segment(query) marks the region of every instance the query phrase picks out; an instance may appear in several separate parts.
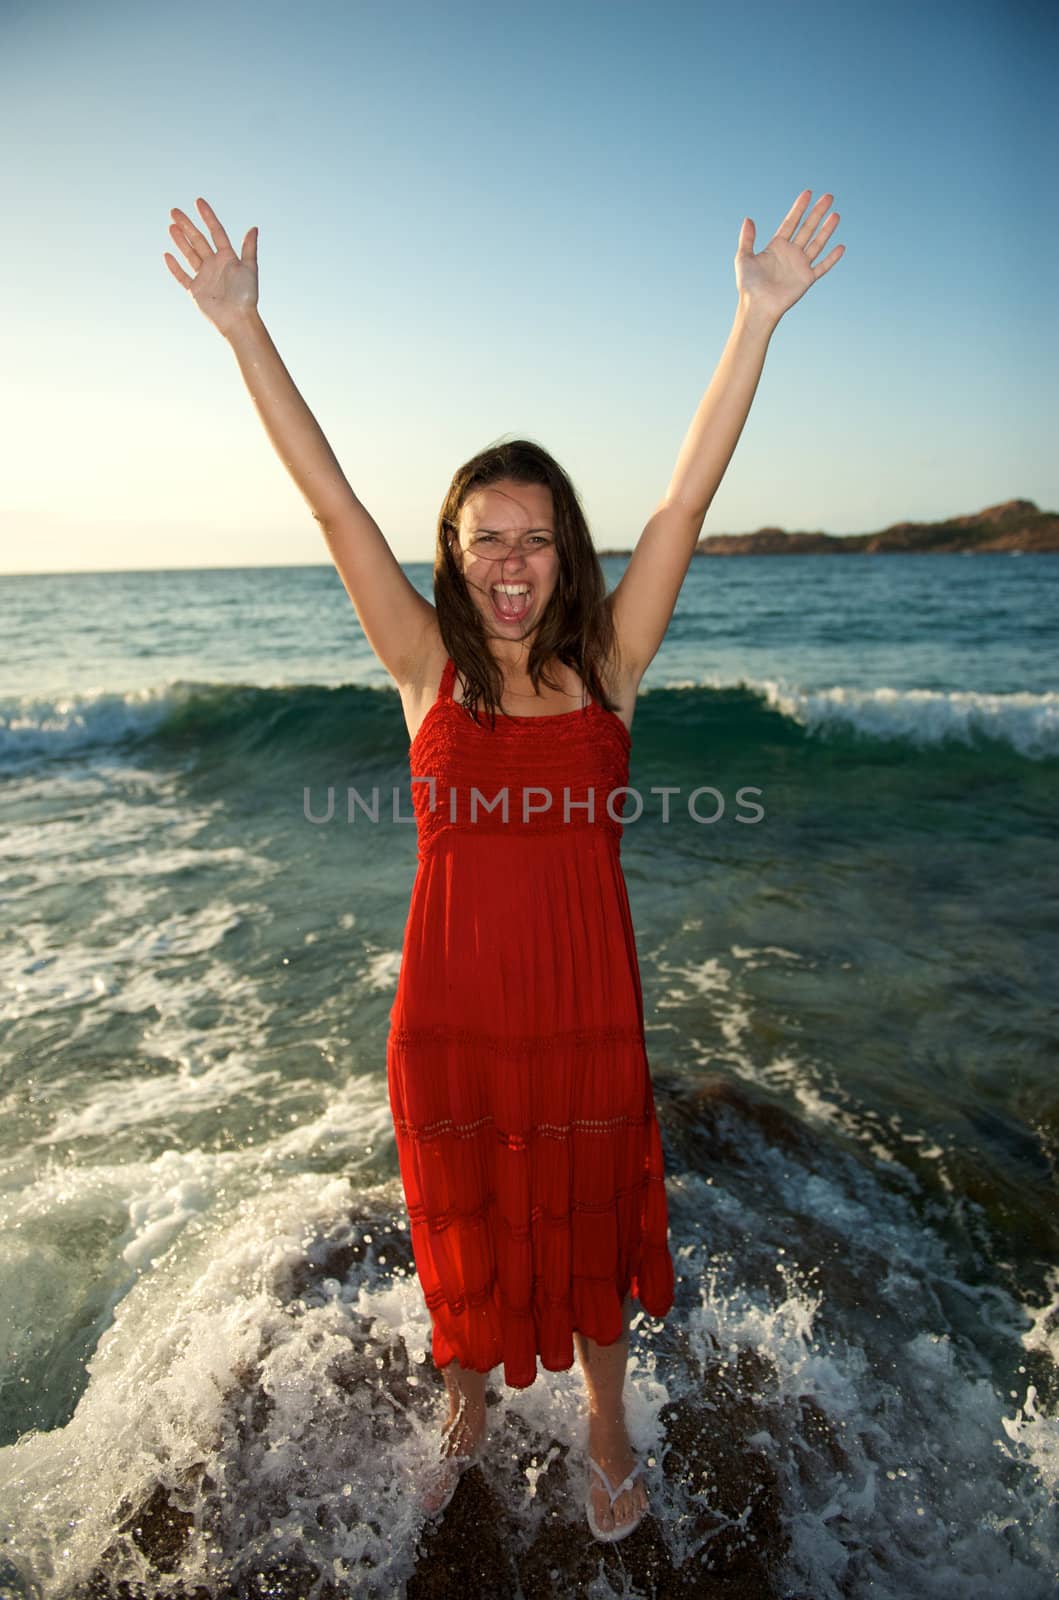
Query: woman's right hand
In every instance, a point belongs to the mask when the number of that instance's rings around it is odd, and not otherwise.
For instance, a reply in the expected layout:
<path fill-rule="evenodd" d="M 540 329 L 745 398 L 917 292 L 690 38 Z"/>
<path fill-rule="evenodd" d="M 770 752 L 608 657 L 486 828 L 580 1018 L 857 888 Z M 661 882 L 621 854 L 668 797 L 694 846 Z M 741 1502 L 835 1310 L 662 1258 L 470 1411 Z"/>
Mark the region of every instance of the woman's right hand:
<path fill-rule="evenodd" d="M 165 263 L 179 284 L 190 292 L 203 314 L 227 337 L 240 320 L 256 307 L 258 295 L 257 227 L 250 228 L 244 238 L 241 257 L 236 255 L 226 233 L 215 214 L 203 198 L 196 202 L 216 248 L 212 248 L 209 242 L 190 217 L 176 207 L 171 210 L 170 236 L 195 271 L 191 278 L 168 252 L 164 254 Z"/>

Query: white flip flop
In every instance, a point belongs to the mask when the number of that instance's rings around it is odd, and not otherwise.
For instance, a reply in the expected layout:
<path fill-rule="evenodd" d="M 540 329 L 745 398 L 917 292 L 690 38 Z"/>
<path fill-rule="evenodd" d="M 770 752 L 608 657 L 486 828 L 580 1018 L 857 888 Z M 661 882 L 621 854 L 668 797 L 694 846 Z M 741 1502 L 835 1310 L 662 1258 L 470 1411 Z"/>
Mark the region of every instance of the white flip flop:
<path fill-rule="evenodd" d="M 589 1472 L 585 1504 L 588 1525 L 594 1537 L 601 1542 L 614 1542 L 625 1537 L 637 1528 L 649 1508 L 645 1506 L 633 1519 L 608 1530 L 601 1529 L 596 1521 L 592 1500 L 592 1478 Z M 636 1476 L 642 1473 L 642 1464 L 638 1461 L 624 1480 L 615 1489 L 606 1473 L 593 1458 L 589 1457 L 588 1464 L 601 1478 L 608 1494 L 612 1506 L 622 1493 L 632 1489 Z"/>

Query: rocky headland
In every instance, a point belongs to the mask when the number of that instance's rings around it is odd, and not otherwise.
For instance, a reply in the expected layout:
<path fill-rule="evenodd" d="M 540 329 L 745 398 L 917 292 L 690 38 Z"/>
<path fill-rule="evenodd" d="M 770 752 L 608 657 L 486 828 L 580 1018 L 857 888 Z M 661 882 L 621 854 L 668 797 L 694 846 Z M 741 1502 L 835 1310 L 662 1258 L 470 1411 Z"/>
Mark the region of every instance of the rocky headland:
<path fill-rule="evenodd" d="M 1016 499 L 972 513 L 932 523 L 900 522 L 870 534 L 834 535 L 822 531 L 794 532 L 770 526 L 745 534 L 711 534 L 700 539 L 693 554 L 702 556 L 885 553 L 978 554 L 983 553 L 1059 553 L 1059 513 L 1043 511 L 1031 500 Z M 630 555 L 630 550 L 609 549 L 598 552 L 602 555 Z"/>

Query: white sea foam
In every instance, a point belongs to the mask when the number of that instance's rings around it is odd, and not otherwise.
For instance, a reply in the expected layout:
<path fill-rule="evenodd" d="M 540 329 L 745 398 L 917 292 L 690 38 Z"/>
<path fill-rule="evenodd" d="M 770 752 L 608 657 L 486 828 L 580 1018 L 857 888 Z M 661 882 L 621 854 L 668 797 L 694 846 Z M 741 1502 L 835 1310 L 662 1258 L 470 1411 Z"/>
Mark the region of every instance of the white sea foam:
<path fill-rule="evenodd" d="M 290 1274 L 345 1217 L 356 1199 L 347 1181 L 305 1174 L 275 1189 L 265 1173 L 256 1189 L 223 1219 L 215 1214 L 197 1236 L 185 1230 L 171 1251 L 128 1287 L 88 1363 L 89 1384 L 64 1426 L 29 1434 L 0 1453 L 0 1481 L 6 1549 L 24 1583 L 37 1582 L 45 1596 L 76 1593 L 107 1548 L 114 1575 L 149 1584 L 153 1575 L 135 1541 L 114 1539 L 120 1506 L 140 1507 L 160 1481 L 177 1487 L 185 1502 L 205 1499 L 204 1470 L 220 1493 L 210 1496 L 215 1543 L 194 1537 L 181 1575 L 209 1583 L 221 1570 L 246 1572 L 305 1548 L 303 1524 L 313 1523 L 313 1550 L 333 1573 L 356 1572 L 363 1558 L 373 1570 L 372 1595 L 396 1595 L 412 1567 L 422 1519 L 409 1492 L 415 1470 L 425 1471 L 435 1445 L 434 1419 L 393 1405 L 381 1374 L 384 1352 L 400 1336 L 412 1357 L 412 1386 L 429 1342 L 427 1313 L 415 1280 L 389 1273 L 384 1235 L 365 1233 L 372 1246 L 366 1271 L 344 1285 L 327 1278 L 309 1300 L 290 1301 Z M 167 1213 L 164 1197 L 136 1208 L 137 1236 L 149 1251 L 187 1200 L 177 1184 Z M 351 1338 L 365 1318 L 379 1327 L 362 1381 L 354 1394 L 338 1380 L 351 1361 Z M 258 1427 L 247 1434 L 242 1421 L 247 1381 L 267 1401 Z M 384 1207 L 398 1202 L 393 1182 L 380 1192 Z M 170 1178 L 180 1165 L 172 1153 Z"/>
<path fill-rule="evenodd" d="M 840 685 L 811 689 L 781 679 L 727 678 L 708 674 L 655 684 L 641 691 L 643 699 L 664 691 L 744 689 L 759 693 L 767 705 L 814 733 L 837 727 L 881 739 L 904 739 L 925 747 L 952 738 L 968 744 L 976 738 L 1001 739 L 1027 758 L 1038 759 L 1059 755 L 1059 693 L 948 691 L 881 686 L 856 688 Z M 23 696 L 0 699 L 0 761 L 9 772 L 49 755 L 87 755 L 130 739 L 147 737 L 195 693 L 219 687 L 180 682 L 123 693 L 91 688 L 68 696 L 42 697 Z"/>
<path fill-rule="evenodd" d="M 1005 741 L 1023 756 L 1035 759 L 1059 755 L 1059 692 L 996 694 L 886 688 L 856 689 L 838 686 L 808 692 L 770 679 L 759 683 L 769 705 L 804 726 L 811 734 L 832 728 L 851 729 L 878 739 L 903 739 L 926 747 L 951 738 L 968 744 L 977 737 Z"/>
<path fill-rule="evenodd" d="M 402 957 L 402 951 L 398 949 L 375 952 L 366 958 L 364 976 L 367 987 L 376 991 L 389 992 L 394 990 L 398 979 Z"/>
<path fill-rule="evenodd" d="M 305 1083 L 261 1067 L 273 997 L 225 959 L 224 944 L 255 908 L 225 892 L 168 920 L 151 921 L 152 885 L 114 877 L 98 916 L 115 936 L 94 949 L 27 919 L 26 999 L 45 1014 L 90 993 L 97 1024 L 118 1028 L 125 1013 L 146 1013 L 150 1052 L 169 1064 L 149 1077 L 51 1085 L 57 1120 L 38 1136 L 48 1164 L 22 1149 L 4 1175 L 10 1209 L 0 1287 L 4 1335 L 19 1364 L 12 1391 L 47 1372 L 42 1391 L 71 1395 L 69 1411 L 0 1453 L 0 1523 L 11 1522 L 10 1553 L 46 1600 L 71 1597 L 105 1551 L 120 1546 L 118 1506 L 139 1506 L 159 1481 L 178 1486 L 220 1533 L 213 1551 L 195 1534 L 181 1576 L 224 1594 L 253 1566 L 306 1555 L 306 1542 L 336 1576 L 372 1571 L 377 1594 L 398 1595 L 415 1559 L 414 1479 L 431 1455 L 440 1382 L 426 1357 L 430 1326 L 417 1281 L 392 1268 L 381 1229 L 361 1266 L 297 1299 L 290 1288 L 296 1269 L 342 1232 L 364 1193 L 319 1171 L 289 1179 L 289 1165 L 336 1163 L 375 1178 L 374 1148 L 393 1166 L 389 1116 L 380 1075 L 329 1082 L 309 1111 L 255 1147 L 215 1153 L 166 1151 L 157 1160 L 110 1167 L 64 1163 L 50 1146 L 123 1134 L 255 1094 L 301 1093 Z M 945 1151 L 892 1120 L 871 1122 L 836 1075 L 794 1048 L 769 1048 L 740 975 L 760 966 L 803 972 L 807 958 L 781 945 L 740 943 L 706 961 L 659 963 L 665 1016 L 709 1011 L 708 1040 L 680 1039 L 706 1066 L 721 1052 L 731 1074 L 799 1109 L 821 1136 L 804 1162 L 732 1117 L 746 1175 L 671 1173 L 685 1299 L 675 1316 L 704 1360 L 752 1348 L 777 1371 L 779 1406 L 753 1437 L 777 1466 L 792 1545 L 788 1588 L 825 1600 L 860 1592 L 900 1600 L 1042 1600 L 1051 1594 L 1057 1423 L 1027 1372 L 1017 1394 L 1001 1395 L 986 1374 L 985 1337 L 1013 1358 L 1056 1359 L 1059 1281 L 1044 1304 L 1025 1307 L 960 1277 L 896 1154 L 906 1142 L 931 1169 L 944 1169 Z M 577 1369 L 500 1395 L 487 1471 L 504 1503 L 530 1536 L 563 1442 L 576 1463 L 585 1402 Z M 695 1379 L 676 1361 L 662 1369 L 644 1344 L 631 1370 L 628 1415 L 635 1445 L 664 1463 L 663 1405 L 697 1401 Z M 869 1250 L 879 1271 L 849 1305 L 825 1258 L 815 1280 L 812 1242 L 794 1259 L 801 1234 L 832 1241 L 851 1273 Z M 685 1488 L 658 1471 L 651 1484 L 661 1532 L 675 1561 L 685 1558 Z M 850 1463 L 842 1469 L 814 1454 L 797 1409 L 808 1397 L 823 1410 Z M 336 1009 L 349 1006 L 344 991 L 305 1043 L 334 1065 L 348 1046 Z M 387 988 L 398 954 L 387 942 L 357 974 L 368 994 Z M 423 1405 L 395 1401 L 387 1375 L 408 1362 Z M 126 1539 L 123 1577 L 158 1584 L 136 1544 Z M 185 838 L 155 868 L 202 859 Z M 396 1179 L 367 1198 L 399 1216 Z M 350 1355 L 363 1323 L 371 1328 L 368 1357 Z M 272 1409 L 250 1428 L 255 1389 Z M 842 1159 L 843 1140 L 876 1162 Z M 582 1530 L 576 1496 L 563 1513 Z M 201 1487 L 204 1466 L 220 1489 Z M 68 832 L 60 861 L 76 851 Z"/>
<path fill-rule="evenodd" d="M 811 734 L 834 729 L 856 731 L 873 738 L 906 740 L 925 748 L 951 738 L 968 744 L 977 737 L 1004 741 L 1027 759 L 1043 759 L 1059 755 L 1059 692 L 1012 692 L 946 691 L 910 688 L 831 686 L 809 689 L 783 679 L 743 677 L 737 679 L 706 673 L 700 677 L 664 680 L 640 692 L 644 699 L 658 693 L 684 690 L 749 691 L 760 694 L 767 706 L 798 723 Z"/>
<path fill-rule="evenodd" d="M 187 689 L 175 684 L 120 693 L 90 686 L 74 694 L 45 697 L 25 695 L 0 700 L 0 759 L 7 765 L 58 753 L 82 753 L 94 747 L 112 746 L 131 736 L 140 737 L 151 734 L 186 696 Z"/>
<path fill-rule="evenodd" d="M 85 1390 L 67 1418 L 0 1451 L 0 1530 L 23 1586 L 37 1582 L 43 1600 L 75 1594 L 107 1550 L 111 1575 L 150 1586 L 155 1577 L 135 1542 L 116 1536 L 120 1520 L 165 1482 L 198 1519 L 175 1578 L 226 1593 L 246 1574 L 307 1553 L 330 1574 L 357 1574 L 363 1596 L 400 1596 L 415 1563 L 422 1521 L 413 1493 L 436 1449 L 442 1383 L 429 1360 L 430 1319 L 389 1222 L 357 1222 L 351 1213 L 399 1217 L 398 1180 L 359 1192 L 345 1179 L 304 1173 L 278 1182 L 250 1152 L 179 1155 L 118 1172 L 59 1174 L 72 1220 L 106 1189 L 124 1271 L 99 1313 Z M 781 1486 L 789 1549 L 786 1590 L 829 1600 L 860 1591 L 894 1600 L 1050 1600 L 1048 1547 L 1055 1532 L 1047 1419 L 1030 1392 L 1016 1410 L 973 1363 L 931 1287 L 952 1270 L 944 1245 L 865 1169 L 815 1171 L 743 1130 L 760 1176 L 745 1189 L 685 1171 L 669 1181 L 685 1242 L 675 1252 L 681 1289 L 680 1325 L 694 1355 L 707 1367 L 753 1350 L 776 1377 L 748 1446 L 768 1456 Z M 575 1481 L 583 1465 L 584 1394 L 577 1366 L 514 1392 L 498 1382 L 484 1467 L 495 1492 L 529 1539 L 545 1519 L 539 1497 L 566 1444 Z M 701 1403 L 697 1378 L 679 1361 L 660 1363 L 648 1337 L 660 1328 L 637 1314 L 627 1396 L 630 1436 L 646 1460 L 657 1526 L 675 1564 L 690 1557 L 685 1535 L 700 1501 L 666 1469 L 664 1407 Z M 877 1281 L 881 1320 L 866 1303 L 860 1323 L 832 1312 L 829 1289 L 772 1238 L 785 1207 L 828 1223 L 854 1260 L 866 1245 L 891 1262 L 889 1281 Z M 1037 1350 L 1053 1337 L 1052 1305 L 1032 1315 L 995 1294 L 988 1306 L 992 1327 Z M 301 1269 L 356 1239 L 361 1259 L 299 1287 Z M 837 1443 L 831 1458 L 805 1432 L 802 1406 L 811 1400 Z M 384 1107 L 361 1082 L 344 1113 L 372 1115 L 381 1134 Z M 39 1187 L 21 1201 L 21 1223 L 56 1197 Z M 578 1494 L 551 1503 L 581 1528 Z M 54 1312 L 74 1286 L 55 1287 Z"/>
<path fill-rule="evenodd" d="M 1008 1437 L 1039 1474 L 1042 1483 L 1055 1501 L 1059 1502 L 1059 1418 L 1042 1411 L 1037 1386 L 1028 1382 L 1024 1399 L 1012 1419 L 1005 1419 L 1003 1424 Z M 1053 1367 L 1059 1366 L 1059 1268 L 1049 1272 L 1047 1297 L 1041 1305 L 1024 1304 L 1023 1310 L 1031 1325 L 1022 1335 L 1022 1344 L 1027 1351 L 1045 1354 Z"/>

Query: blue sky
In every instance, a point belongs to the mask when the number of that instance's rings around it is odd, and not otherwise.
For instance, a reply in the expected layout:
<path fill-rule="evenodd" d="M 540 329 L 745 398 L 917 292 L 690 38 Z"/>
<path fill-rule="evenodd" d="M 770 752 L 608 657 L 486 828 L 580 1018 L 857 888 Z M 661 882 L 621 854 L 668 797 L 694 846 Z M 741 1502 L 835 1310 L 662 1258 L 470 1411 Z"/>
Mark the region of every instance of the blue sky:
<path fill-rule="evenodd" d="M 5 0 L 0 10 L 0 130 L 8 157 L 3 178 L 0 571 L 309 563 L 329 559 L 317 526 L 264 434 L 230 350 L 165 268 L 170 207 L 207 197 L 238 246 L 249 225 L 260 227 L 261 316 L 353 485 L 403 560 L 430 560 L 438 508 L 455 467 L 494 438 L 526 434 L 548 447 L 573 476 L 599 547 L 630 547 L 667 485 L 685 432 L 723 348 L 735 308 L 733 257 L 743 216 L 754 218 L 761 248 L 801 189 L 833 192 L 847 255 L 786 317 L 774 335 L 753 411 L 703 531 L 745 531 L 770 524 L 843 533 L 971 511 L 1019 495 L 1059 508 L 1057 417 L 1055 8 L 1029 0 L 927 4 L 510 4 L 130 3 Z"/>

